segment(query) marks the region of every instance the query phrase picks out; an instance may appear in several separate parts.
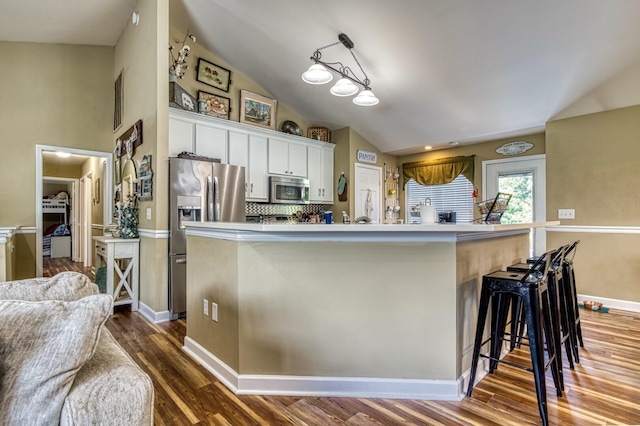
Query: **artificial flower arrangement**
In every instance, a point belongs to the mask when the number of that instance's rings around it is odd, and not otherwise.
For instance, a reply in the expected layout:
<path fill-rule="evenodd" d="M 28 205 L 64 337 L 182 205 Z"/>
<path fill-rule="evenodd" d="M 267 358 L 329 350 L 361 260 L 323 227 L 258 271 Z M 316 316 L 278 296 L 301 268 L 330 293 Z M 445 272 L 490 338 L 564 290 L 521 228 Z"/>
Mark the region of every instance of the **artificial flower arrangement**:
<path fill-rule="evenodd" d="M 194 42 L 196 42 L 196 37 L 188 32 L 187 30 L 187 34 L 182 42 L 182 46 L 177 53 L 177 58 L 175 55 L 175 50 L 173 45 L 169 44 L 169 50 L 171 55 L 171 59 L 172 63 L 170 67 L 170 73 L 173 72 L 176 76 L 178 78 L 182 79 L 188 67 L 186 63 L 187 58 L 190 52 L 190 48 L 186 43 L 185 45 L 187 39 L 190 39 Z M 175 40 L 175 44 L 179 44 L 181 40 Z"/>
<path fill-rule="evenodd" d="M 137 197 L 136 195 L 129 195 L 124 200 L 116 202 L 115 209 L 115 215 L 117 218 L 118 223 L 119 237 L 126 239 L 139 237 L 137 227 L 139 222 L 138 218 Z"/>

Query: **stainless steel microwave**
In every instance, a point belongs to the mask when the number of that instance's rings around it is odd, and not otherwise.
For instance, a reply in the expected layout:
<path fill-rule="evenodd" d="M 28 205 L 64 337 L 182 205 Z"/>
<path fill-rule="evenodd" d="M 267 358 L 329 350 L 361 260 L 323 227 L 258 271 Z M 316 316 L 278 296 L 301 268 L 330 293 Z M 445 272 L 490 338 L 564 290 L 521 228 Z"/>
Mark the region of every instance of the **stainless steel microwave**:
<path fill-rule="evenodd" d="M 310 196 L 309 179 L 292 177 L 270 176 L 270 202 L 277 204 L 309 204 L 310 200 Z"/>

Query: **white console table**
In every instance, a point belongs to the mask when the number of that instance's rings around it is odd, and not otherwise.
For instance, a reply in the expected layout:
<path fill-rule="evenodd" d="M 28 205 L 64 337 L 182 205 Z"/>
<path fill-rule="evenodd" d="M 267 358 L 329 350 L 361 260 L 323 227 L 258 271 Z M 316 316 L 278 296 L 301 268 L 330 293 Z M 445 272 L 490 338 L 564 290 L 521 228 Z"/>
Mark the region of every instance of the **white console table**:
<path fill-rule="evenodd" d="M 95 266 L 96 270 L 102 266 L 106 266 L 106 293 L 112 295 L 114 300 L 114 306 L 130 304 L 132 311 L 138 311 L 139 281 L 139 238 L 135 239 L 130 239 L 116 238 L 109 236 L 97 236 L 93 238 L 95 245 Z M 117 285 L 116 283 L 116 273 L 118 280 Z M 124 290 L 127 294 L 122 294 Z"/>

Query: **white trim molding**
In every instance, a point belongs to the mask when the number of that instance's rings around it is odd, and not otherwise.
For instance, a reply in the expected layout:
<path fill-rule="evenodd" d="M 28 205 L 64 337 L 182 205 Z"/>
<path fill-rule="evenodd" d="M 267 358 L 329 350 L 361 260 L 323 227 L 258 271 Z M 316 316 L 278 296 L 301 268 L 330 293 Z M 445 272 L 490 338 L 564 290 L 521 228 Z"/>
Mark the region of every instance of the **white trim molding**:
<path fill-rule="evenodd" d="M 358 377 L 328 377 L 306 376 L 254 375 L 239 374 L 192 339 L 185 336 L 185 343 L 182 350 L 199 363 L 236 394 L 243 395 L 280 395 L 295 396 L 348 397 L 431 400 L 458 401 L 462 398 L 459 393 L 459 384 L 457 380 L 426 380 Z"/>
<path fill-rule="evenodd" d="M 581 294 L 577 294 L 578 303 L 582 303 L 586 300 L 601 302 L 603 305 L 603 307 L 616 309 L 633 312 L 640 312 L 640 302 L 636 302 L 623 300 L 606 298 L 597 296 L 593 296 Z"/>
<path fill-rule="evenodd" d="M 150 322 L 155 324 L 156 323 L 166 322 L 170 320 L 170 311 L 166 310 L 164 311 L 156 312 L 147 305 L 140 301 L 139 302 L 139 307 L 138 312 L 146 319 Z"/>
<path fill-rule="evenodd" d="M 159 230 L 147 229 L 139 228 L 138 231 L 139 236 L 144 238 L 163 239 L 168 239 L 169 237 L 169 231 L 167 230 Z"/>
<path fill-rule="evenodd" d="M 632 226 L 579 226 L 562 225 L 558 226 L 546 227 L 546 230 L 550 232 L 586 233 L 620 234 L 640 234 L 640 227 Z"/>
<path fill-rule="evenodd" d="M 35 234 L 36 232 L 36 227 L 18 227 L 14 233 L 17 234 Z"/>

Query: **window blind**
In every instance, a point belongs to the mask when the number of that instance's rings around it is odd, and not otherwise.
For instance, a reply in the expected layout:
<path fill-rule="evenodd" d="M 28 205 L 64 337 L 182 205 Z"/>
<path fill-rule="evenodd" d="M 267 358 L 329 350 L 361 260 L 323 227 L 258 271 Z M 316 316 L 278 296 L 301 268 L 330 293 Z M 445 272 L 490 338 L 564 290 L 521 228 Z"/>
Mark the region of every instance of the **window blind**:
<path fill-rule="evenodd" d="M 407 223 L 419 223 L 420 217 L 410 215 L 412 208 L 429 198 L 437 213 L 444 211 L 452 211 L 456 212 L 456 219 L 457 223 L 469 223 L 473 221 L 474 200 L 472 197 L 473 189 L 473 185 L 464 175 L 460 175 L 451 182 L 443 185 L 424 186 L 419 184 L 411 178 L 407 183 L 406 188 Z"/>

